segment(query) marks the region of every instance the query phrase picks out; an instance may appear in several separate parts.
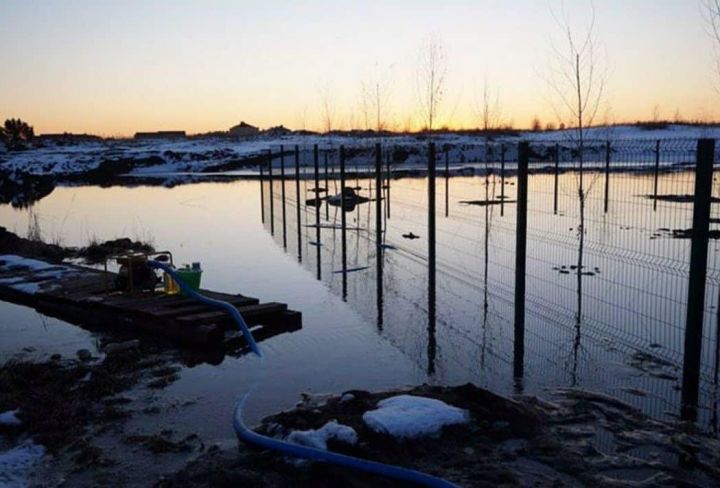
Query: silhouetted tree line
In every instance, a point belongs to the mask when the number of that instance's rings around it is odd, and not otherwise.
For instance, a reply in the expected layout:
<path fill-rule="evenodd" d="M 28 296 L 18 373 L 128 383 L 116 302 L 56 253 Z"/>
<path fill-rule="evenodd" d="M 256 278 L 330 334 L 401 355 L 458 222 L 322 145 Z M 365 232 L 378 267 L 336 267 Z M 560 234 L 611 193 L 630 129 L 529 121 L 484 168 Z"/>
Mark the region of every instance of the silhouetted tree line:
<path fill-rule="evenodd" d="M 17 150 L 24 149 L 28 143 L 30 143 L 34 137 L 34 128 L 20 119 L 6 119 L 0 130 L 0 141 L 10 150 Z"/>

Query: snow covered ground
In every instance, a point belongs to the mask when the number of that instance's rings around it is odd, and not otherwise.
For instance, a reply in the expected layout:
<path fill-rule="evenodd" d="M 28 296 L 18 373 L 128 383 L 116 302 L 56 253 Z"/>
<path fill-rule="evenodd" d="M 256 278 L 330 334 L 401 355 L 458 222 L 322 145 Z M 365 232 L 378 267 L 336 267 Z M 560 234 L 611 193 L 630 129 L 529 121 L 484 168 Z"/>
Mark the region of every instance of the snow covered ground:
<path fill-rule="evenodd" d="M 118 168 L 127 166 L 129 174 L 145 177 L 161 174 L 223 171 L 242 168 L 244 163 L 255 164 L 270 149 L 277 152 L 282 144 L 287 152 L 297 145 L 302 149 L 301 165 L 306 166 L 312 164 L 311 148 L 315 143 L 324 148 L 344 146 L 348 148 L 363 148 L 369 152 L 376 142 L 401 149 L 405 153 L 402 160 L 405 166 L 423 165 L 427 162 L 424 153 L 428 140 L 422 136 L 393 136 L 380 139 L 368 137 L 350 136 L 287 135 L 283 136 L 262 136 L 250 139 L 234 139 L 213 137 L 169 140 L 110 140 L 62 144 L 46 141 L 43 147 L 14 152 L 0 151 L 0 172 L 8 178 L 18 181 L 27 176 L 54 176 L 59 178 L 77 176 L 100 168 L 103 163 L 110 168 L 116 163 Z M 720 138 L 720 127 L 704 127 L 671 125 L 660 129 L 649 129 L 636 126 L 622 126 L 590 128 L 586 134 L 589 139 L 623 141 L 650 141 L 658 139 L 697 139 L 703 137 Z M 450 148 L 452 162 L 478 161 L 484 153 L 485 140 L 481 136 L 450 134 L 433 136 L 437 146 Z M 572 131 L 526 132 L 494 138 L 494 142 L 516 143 L 522 139 L 539 144 L 572 139 Z M 288 154 L 284 161 L 291 167 L 295 160 Z M 275 158 L 274 165 L 279 166 L 279 158 Z M 332 157 L 329 164 L 337 164 Z M 356 152 L 354 156 L 360 156 L 363 152 Z M 510 161 L 513 155 L 507 154 Z"/>
<path fill-rule="evenodd" d="M 30 295 L 37 293 L 42 286 L 49 288 L 53 286 L 53 281 L 64 277 L 83 274 L 78 269 L 62 265 L 55 265 L 44 262 L 15 255 L 0 255 L 0 273 L 16 270 L 33 272 L 28 274 L 15 277 L 4 278 L 0 278 L 0 285 L 6 286 L 18 292 Z"/>
<path fill-rule="evenodd" d="M 348 426 L 340 424 L 336 421 L 332 421 L 327 423 L 319 429 L 298 431 L 294 431 L 286 438 L 289 442 L 300 445 L 318 449 L 327 450 L 327 443 L 330 439 L 352 445 L 357 444 L 358 438 L 356 431 L 352 428 Z"/>

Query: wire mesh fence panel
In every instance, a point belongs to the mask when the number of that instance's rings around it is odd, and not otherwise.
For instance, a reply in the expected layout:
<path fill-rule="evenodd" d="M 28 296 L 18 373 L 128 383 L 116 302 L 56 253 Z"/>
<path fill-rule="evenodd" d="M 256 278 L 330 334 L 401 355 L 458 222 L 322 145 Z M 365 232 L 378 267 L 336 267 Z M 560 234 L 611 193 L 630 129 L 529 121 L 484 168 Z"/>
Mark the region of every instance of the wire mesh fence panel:
<path fill-rule="evenodd" d="M 512 368 L 514 344 L 518 178 L 518 145 L 479 138 L 477 144 L 444 142 L 436 146 L 433 162 L 427 140 L 405 145 L 376 140 L 345 146 L 274 148 L 263 178 L 263 211 L 266 227 L 278 242 L 378 328 L 379 332 L 425 368 L 432 382 L 472 381 L 504 392 L 519 387 Z M 612 140 L 544 141 L 530 144 L 527 220 L 525 359 L 524 389 L 567 386 L 603 389 L 659 417 L 679 408 L 687 313 L 697 140 Z M 720 262 L 718 256 L 720 181 L 716 174 L 714 185 L 700 368 L 701 418 L 710 423 L 717 384 L 720 289 Z M 277 175 L 282 153 L 285 161 L 285 198 Z M 435 167 L 435 186 L 429 186 L 429 164 Z"/>

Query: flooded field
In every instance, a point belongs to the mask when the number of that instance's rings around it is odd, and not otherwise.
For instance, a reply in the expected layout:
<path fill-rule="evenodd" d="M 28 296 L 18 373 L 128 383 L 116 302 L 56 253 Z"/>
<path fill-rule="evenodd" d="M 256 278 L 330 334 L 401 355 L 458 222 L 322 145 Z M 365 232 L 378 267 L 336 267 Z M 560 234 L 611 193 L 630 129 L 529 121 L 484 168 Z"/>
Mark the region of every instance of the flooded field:
<path fill-rule="evenodd" d="M 514 304 L 516 225 L 516 177 L 487 176 L 438 178 L 436 182 L 436 286 L 429 284 L 428 178 L 385 179 L 379 233 L 375 216 L 374 181 L 349 175 L 345 186 L 353 186 L 372 201 L 346 208 L 343 239 L 341 206 L 323 204 L 317 213 L 305 200 L 313 195 L 313 177 L 300 179 L 300 211 L 297 215 L 295 181 L 286 182 L 284 206 L 282 182 L 266 183 L 265 226 L 278 245 L 367 319 L 379 334 L 401 350 L 426 372 L 429 383 L 454 384 L 468 381 L 502 392 L 539 392 L 547 388 L 570 387 L 604 391 L 658 417 L 675 417 L 679 414 L 690 251 L 687 229 L 692 228 L 692 203 L 672 197 L 647 198 L 653 195 L 692 195 L 694 175 L 682 173 L 659 175 L 626 173 L 611 175 L 606 212 L 604 173 L 586 173 L 585 236 L 582 252 L 582 273 L 577 273 L 580 250 L 577 173 L 564 173 L 555 181 L 553 174 L 536 174 L 529 177 L 527 248 L 526 348 L 523 376 L 514 375 Z M 700 416 L 704 424 L 715 430 L 717 419 L 716 365 L 718 282 L 716 261 L 718 242 L 711 239 L 702 356 Z M 339 193 L 339 181 L 329 179 L 329 196 Z M 377 266 L 377 235 L 381 238 L 381 266 Z"/>
<path fill-rule="evenodd" d="M 423 383 L 450 385 L 471 382 L 501 393 L 520 392 L 541 394 L 547 389 L 574 387 L 606 392 L 656 417 L 672 418 L 679 414 L 690 239 L 673 238 L 673 230 L 691 228 L 692 203 L 661 201 L 653 212 L 653 175 L 625 174 L 612 181 L 612 198 L 607 214 L 603 210 L 602 177 L 587 177 L 595 185 L 588 198 L 581 295 L 575 270 L 578 254 L 576 176 L 570 172 L 559 176 L 557 215 L 553 207 L 553 175 L 530 175 L 529 183 L 525 375 L 519 380 L 513 374 L 513 309 L 516 177 L 449 177 L 446 218 L 445 179 L 437 178 L 437 281 L 432 302 L 428 286 L 427 178 L 390 179 L 390 199 L 382 199 L 382 266 L 377 265 L 374 181 L 349 175 L 347 184 L 370 200 L 345 210 L 344 244 L 341 208 L 323 203 L 316 218 L 310 174 L 300 181 L 299 219 L 294 180 L 286 180 L 284 206 L 281 181 L 262 185 L 255 181 L 201 183 L 174 187 L 59 187 L 29 210 L 0 206 L 0 223 L 22 235 L 36 219 L 43 237 L 73 247 L 124 235 L 152 242 L 157 250 L 172 249 L 177 263 L 202 261 L 206 288 L 284 302 L 303 313 L 303 328 L 262 342 L 267 357 L 262 364 L 252 357 L 225 357 L 219 365 L 201 364 L 183 368 L 179 380 L 160 393 L 168 398 L 193 399 L 194 405 L 170 415 L 171 423 L 215 439 L 232 439 L 229 421 L 237 396 L 252 388 L 253 394 L 246 413 L 250 422 L 295 404 L 301 392 L 339 392 L 354 388 L 374 390 Z M 10 325 L 2 330 L 2 360 L 23 349 L 29 358 L 95 347 L 93 334 L 22 307 L 0 302 L 0 313 Z M 717 296 L 716 241 L 711 241 L 701 382 L 700 423 L 712 430 L 716 419 L 715 360 Z M 692 175 L 676 173 L 659 177 L 659 194 L 692 194 Z M 339 192 L 339 181 L 329 179 L 330 196 Z"/>

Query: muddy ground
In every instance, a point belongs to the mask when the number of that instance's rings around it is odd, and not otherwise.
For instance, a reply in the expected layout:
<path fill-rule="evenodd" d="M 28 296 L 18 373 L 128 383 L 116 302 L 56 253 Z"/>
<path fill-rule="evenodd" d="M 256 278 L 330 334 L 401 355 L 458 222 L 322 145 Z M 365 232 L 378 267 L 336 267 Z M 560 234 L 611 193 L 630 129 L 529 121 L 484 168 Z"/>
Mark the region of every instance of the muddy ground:
<path fill-rule="evenodd" d="M 468 486 L 720 486 L 720 441 L 695 430 L 694 426 L 653 421 L 631 407 L 610 397 L 580 390 L 559 390 L 544 400 L 527 395 L 508 399 L 470 385 L 451 388 L 422 386 L 401 393 L 433 397 L 470 411 L 471 420 L 468 424 L 446 427 L 440 437 L 401 441 L 372 431 L 362 422 L 362 413 L 374 409 L 379 400 L 400 392 L 349 391 L 337 396 L 305 396 L 295 409 L 267 417 L 256 430 L 275 437 L 284 438 L 293 430 L 315 429 L 332 420 L 355 428 L 360 440 L 355 446 L 329 441 L 329 450 L 416 469 Z M 183 356 L 152 340 L 118 342 L 106 337 L 99 345 L 99 354 L 81 351 L 72 359 L 55 356 L 46 362 L 9 361 L 0 368 L 0 412 L 16 409 L 23 426 L 2 428 L 2 447 L 14 444 L 29 436 L 46 447 L 48 454 L 31 478 L 32 486 L 152 486 L 162 487 L 249 486 L 377 487 L 399 485 L 393 482 L 317 463 L 298 463 L 281 456 L 235 442 L 223 445 L 163 426 L 163 416 L 169 407 L 159 392 L 180 377 Z M 137 428 L 137 418 L 150 419 L 141 430 Z"/>
<path fill-rule="evenodd" d="M 91 242 L 86 247 L 74 248 L 64 247 L 54 244 L 50 244 L 37 240 L 23 238 L 0 226 L 0 254 L 16 254 L 31 258 L 35 258 L 55 263 L 68 259 L 80 260 L 90 264 L 103 263 L 107 257 L 130 251 L 149 253 L 155 252 L 151 244 L 132 240 L 128 238 L 122 238 L 101 242 Z"/>
<path fill-rule="evenodd" d="M 209 360 L 185 352 L 155 338 L 97 331 L 97 351 L 81 350 L 70 358 L 54 354 L 41 359 L 27 359 L 32 351 L 23 351 L 0 366 L 0 413 L 17 410 L 22 426 L 0 426 L 0 452 L 29 438 L 45 447 L 48 454 L 32 472 L 31 486 L 143 486 L 176 487 L 230 486 L 397 486 L 397 483 L 321 464 L 299 463 L 237 442 L 228 418 L 226 439 L 205 439 L 193 431 L 199 424 L 180 426 L 169 420 L 175 412 L 188 407 L 194 400 L 172 398 L 162 392 L 181 377 L 183 369 Z M 633 408 L 610 397 L 580 390 L 558 390 L 540 398 L 528 396 L 505 398 L 470 385 L 449 388 L 422 386 L 403 392 L 436 398 L 471 412 L 471 423 L 447 428 L 440 437 L 402 442 L 371 431 L 362 421 L 362 413 L 375 408 L 378 401 L 400 392 L 376 392 L 352 391 L 333 397 L 304 397 L 296 409 L 267 417 L 257 431 L 276 437 L 285 437 L 293 430 L 317 429 L 332 420 L 355 428 L 360 440 L 355 446 L 329 442 L 328 447 L 334 451 L 420 470 L 465 486 L 720 486 L 720 441 L 697 430 L 694 425 L 654 421 Z M 0 228 L 0 253 L 16 252 L 59 261 L 75 251 L 23 239 Z M 92 256 L 115 251 L 129 243 L 123 240 L 100 245 Z"/>

